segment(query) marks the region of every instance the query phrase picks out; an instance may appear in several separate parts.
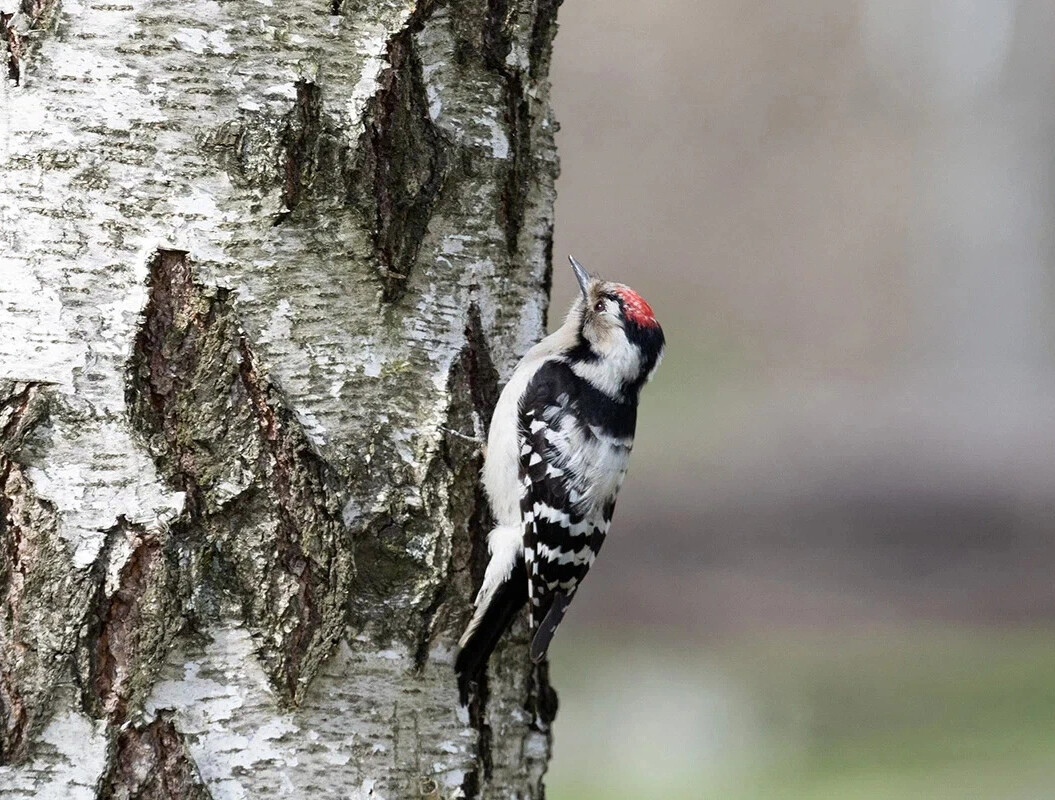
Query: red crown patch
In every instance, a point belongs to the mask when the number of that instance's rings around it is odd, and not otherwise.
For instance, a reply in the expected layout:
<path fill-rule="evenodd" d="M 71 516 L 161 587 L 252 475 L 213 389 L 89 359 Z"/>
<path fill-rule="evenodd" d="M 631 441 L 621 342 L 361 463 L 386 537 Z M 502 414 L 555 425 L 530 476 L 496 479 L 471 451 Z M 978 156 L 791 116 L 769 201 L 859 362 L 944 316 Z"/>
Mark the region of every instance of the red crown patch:
<path fill-rule="evenodd" d="M 623 301 L 624 313 L 628 319 L 643 327 L 649 327 L 658 326 L 658 322 L 651 307 L 639 294 L 628 288 L 620 288 L 618 292 Z"/>

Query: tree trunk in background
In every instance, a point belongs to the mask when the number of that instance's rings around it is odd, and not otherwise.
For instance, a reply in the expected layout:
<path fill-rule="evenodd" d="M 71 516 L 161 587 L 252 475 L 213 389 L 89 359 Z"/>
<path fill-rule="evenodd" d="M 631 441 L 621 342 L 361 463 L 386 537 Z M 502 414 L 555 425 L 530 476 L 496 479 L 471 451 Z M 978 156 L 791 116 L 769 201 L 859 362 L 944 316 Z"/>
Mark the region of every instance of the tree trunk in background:
<path fill-rule="evenodd" d="M 558 0 L 328 0 L 301 1 L 0 0 L 7 55 L 0 132 L 0 796 L 14 798 L 541 797 L 555 699 L 543 673 L 530 670 L 524 632 L 497 652 L 486 706 L 459 712 L 450 656 L 486 558 L 487 509 L 478 483 L 481 438 L 501 381 L 545 328 L 556 161 L 546 79 Z"/>

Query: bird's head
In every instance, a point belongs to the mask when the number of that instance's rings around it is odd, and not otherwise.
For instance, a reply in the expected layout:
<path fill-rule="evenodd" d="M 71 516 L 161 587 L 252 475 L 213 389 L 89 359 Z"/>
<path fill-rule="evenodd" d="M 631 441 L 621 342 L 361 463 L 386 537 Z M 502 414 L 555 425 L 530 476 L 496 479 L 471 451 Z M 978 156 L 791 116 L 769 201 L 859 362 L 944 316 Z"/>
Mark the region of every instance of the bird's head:
<path fill-rule="evenodd" d="M 573 256 L 569 258 L 581 292 L 573 303 L 563 327 L 574 337 L 568 356 L 577 371 L 611 396 L 635 399 L 642 385 L 650 378 L 661 358 L 665 343 L 663 331 L 650 306 L 636 291 L 623 284 L 606 281 L 591 275 Z"/>

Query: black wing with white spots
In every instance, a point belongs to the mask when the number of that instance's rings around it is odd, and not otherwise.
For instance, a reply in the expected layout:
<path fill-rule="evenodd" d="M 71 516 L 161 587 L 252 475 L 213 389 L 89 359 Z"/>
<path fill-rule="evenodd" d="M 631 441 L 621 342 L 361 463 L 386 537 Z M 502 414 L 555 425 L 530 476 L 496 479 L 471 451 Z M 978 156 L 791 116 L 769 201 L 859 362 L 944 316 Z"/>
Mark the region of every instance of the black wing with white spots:
<path fill-rule="evenodd" d="M 616 494 L 627 466 L 636 419 L 636 406 L 617 402 L 575 374 L 565 362 L 555 361 L 544 364 L 532 379 L 522 399 L 519 412 L 520 446 L 521 511 L 524 523 L 524 549 L 533 635 L 531 660 L 540 662 L 571 600 L 604 542 L 615 506 Z"/>

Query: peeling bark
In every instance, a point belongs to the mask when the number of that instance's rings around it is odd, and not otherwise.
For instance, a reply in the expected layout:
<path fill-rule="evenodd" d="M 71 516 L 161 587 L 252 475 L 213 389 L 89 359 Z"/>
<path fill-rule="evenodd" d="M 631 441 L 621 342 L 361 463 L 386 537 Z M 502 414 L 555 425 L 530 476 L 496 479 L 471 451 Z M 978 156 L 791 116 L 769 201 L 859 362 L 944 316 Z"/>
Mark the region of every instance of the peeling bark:
<path fill-rule="evenodd" d="M 483 572 L 490 519 L 478 480 L 485 428 L 503 379 L 545 326 L 556 171 L 547 78 L 556 0 L 348 0 L 262 4 L 250 0 L 89 4 L 24 0 L 0 6 L 8 79 L 0 84 L 0 659 L 0 794 L 14 798 L 481 797 L 540 798 L 556 701 L 545 670 L 529 666 L 524 622 L 497 651 L 489 684 L 468 713 L 458 709 L 450 655 Z"/>

